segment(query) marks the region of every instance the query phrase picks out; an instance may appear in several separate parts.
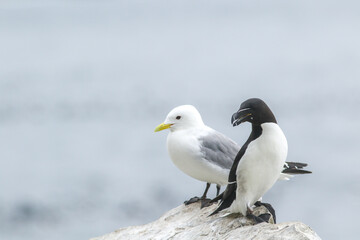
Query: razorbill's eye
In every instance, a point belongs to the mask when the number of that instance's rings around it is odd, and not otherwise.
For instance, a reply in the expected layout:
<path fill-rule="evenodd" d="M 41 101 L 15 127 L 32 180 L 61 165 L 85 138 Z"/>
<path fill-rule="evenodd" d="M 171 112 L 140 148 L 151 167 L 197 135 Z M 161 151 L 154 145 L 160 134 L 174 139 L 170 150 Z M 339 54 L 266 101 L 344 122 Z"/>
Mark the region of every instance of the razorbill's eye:
<path fill-rule="evenodd" d="M 176 119 L 179 120 L 181 119 L 181 116 L 177 116 Z"/>

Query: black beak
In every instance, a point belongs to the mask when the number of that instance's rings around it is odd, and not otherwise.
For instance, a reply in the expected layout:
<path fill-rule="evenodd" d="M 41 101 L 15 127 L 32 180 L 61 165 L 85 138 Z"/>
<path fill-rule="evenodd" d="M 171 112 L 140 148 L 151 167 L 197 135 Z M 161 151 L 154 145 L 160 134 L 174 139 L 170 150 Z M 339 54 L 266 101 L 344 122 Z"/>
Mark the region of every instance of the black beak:
<path fill-rule="evenodd" d="M 248 121 L 251 117 L 252 113 L 251 115 L 250 109 L 246 108 L 247 109 L 241 109 L 232 115 L 231 122 L 234 127 L 244 122 Z"/>

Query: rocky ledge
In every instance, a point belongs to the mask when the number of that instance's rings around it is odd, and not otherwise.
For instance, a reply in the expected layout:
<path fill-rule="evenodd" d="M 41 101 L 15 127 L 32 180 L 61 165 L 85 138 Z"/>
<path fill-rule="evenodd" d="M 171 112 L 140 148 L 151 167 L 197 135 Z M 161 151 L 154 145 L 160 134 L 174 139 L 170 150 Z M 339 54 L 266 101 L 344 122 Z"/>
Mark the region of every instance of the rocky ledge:
<path fill-rule="evenodd" d="M 300 222 L 288 222 L 276 224 L 264 223 L 254 225 L 254 223 L 248 219 L 237 214 L 221 213 L 208 217 L 211 212 L 215 210 L 216 204 L 206 208 L 200 209 L 200 204 L 195 203 L 187 206 L 182 205 L 171 210 L 166 213 L 156 221 L 143 225 L 137 226 L 132 226 L 119 229 L 111 233 L 92 239 L 96 240 L 149 239 L 159 240 L 166 239 L 178 240 L 191 239 L 224 239 L 228 240 L 233 239 L 240 239 L 245 240 L 249 239 L 256 240 L 264 240 L 268 239 L 275 240 L 319 240 L 320 238 L 310 227 Z M 263 213 L 267 213 L 267 209 L 261 206 L 254 209 L 254 215 L 259 215 Z"/>

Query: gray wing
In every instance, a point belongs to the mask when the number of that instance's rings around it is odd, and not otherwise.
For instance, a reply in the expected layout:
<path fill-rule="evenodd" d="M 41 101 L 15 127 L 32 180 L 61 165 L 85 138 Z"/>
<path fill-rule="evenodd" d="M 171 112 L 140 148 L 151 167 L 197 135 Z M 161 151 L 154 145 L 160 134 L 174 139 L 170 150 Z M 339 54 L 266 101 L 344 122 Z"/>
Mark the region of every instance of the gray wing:
<path fill-rule="evenodd" d="M 230 169 L 231 168 L 235 158 L 241 147 L 229 138 L 222 134 L 214 130 L 209 134 L 205 136 L 200 138 L 201 145 L 200 149 L 206 159 L 211 162 L 223 168 Z"/>

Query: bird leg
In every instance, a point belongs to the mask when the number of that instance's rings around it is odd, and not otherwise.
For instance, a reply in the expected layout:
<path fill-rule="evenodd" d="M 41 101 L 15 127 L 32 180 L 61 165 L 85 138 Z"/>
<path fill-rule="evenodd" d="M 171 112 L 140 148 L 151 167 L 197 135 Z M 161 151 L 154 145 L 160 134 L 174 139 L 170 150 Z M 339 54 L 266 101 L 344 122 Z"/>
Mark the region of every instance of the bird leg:
<path fill-rule="evenodd" d="M 273 217 L 274 222 L 276 225 L 276 216 L 275 211 L 271 204 L 267 203 L 264 203 L 260 201 L 256 201 L 258 202 L 254 202 L 256 203 L 254 204 L 256 207 L 263 206 L 270 212 Z M 259 218 L 261 216 L 260 214 Z"/>
<path fill-rule="evenodd" d="M 205 190 L 200 200 L 201 200 L 201 205 L 200 209 L 201 208 L 207 207 L 211 205 L 210 203 L 211 199 L 206 198 L 206 196 L 211 184 L 209 183 L 207 183 Z"/>
<path fill-rule="evenodd" d="M 201 198 L 202 199 L 206 199 L 206 196 L 211 184 L 209 183 L 207 183 L 206 186 L 205 190 Z"/>
<path fill-rule="evenodd" d="M 202 196 L 200 197 L 202 198 L 196 197 L 194 197 L 190 199 L 189 200 L 184 202 L 185 205 L 190 205 L 188 204 L 194 203 L 200 201 L 201 201 L 201 208 L 206 207 L 211 205 L 210 202 L 211 200 L 207 198 L 206 197 L 206 196 L 211 184 L 207 182 L 205 190 Z"/>
<path fill-rule="evenodd" d="M 220 192 L 221 186 L 222 185 L 216 185 L 217 191 L 216 196 L 218 196 Z"/>

